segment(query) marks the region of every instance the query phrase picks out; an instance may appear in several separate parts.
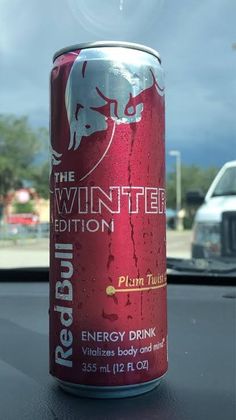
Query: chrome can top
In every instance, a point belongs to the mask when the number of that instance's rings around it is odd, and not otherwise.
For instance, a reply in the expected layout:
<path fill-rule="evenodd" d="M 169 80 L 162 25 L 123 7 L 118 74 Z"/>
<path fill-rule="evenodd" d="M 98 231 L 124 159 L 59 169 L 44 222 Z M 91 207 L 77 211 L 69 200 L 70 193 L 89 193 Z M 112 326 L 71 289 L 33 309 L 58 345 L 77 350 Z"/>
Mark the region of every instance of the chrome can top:
<path fill-rule="evenodd" d="M 134 49 L 149 53 L 158 59 L 161 64 L 161 59 L 159 54 L 156 50 L 141 44 L 119 41 L 98 41 L 96 42 L 92 42 L 76 44 L 66 47 L 63 48 L 59 50 L 55 53 L 53 57 L 53 61 L 55 61 L 60 55 L 77 50 L 84 49 L 92 48 L 109 47 L 117 47 Z"/>

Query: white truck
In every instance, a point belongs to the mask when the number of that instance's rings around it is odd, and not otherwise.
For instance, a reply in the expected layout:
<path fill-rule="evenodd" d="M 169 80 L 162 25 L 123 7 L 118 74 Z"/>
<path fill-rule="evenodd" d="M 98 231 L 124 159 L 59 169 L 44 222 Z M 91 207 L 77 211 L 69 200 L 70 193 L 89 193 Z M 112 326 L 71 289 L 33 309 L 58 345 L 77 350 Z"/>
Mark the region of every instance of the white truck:
<path fill-rule="evenodd" d="M 204 202 L 197 211 L 195 217 L 193 229 L 192 254 L 192 258 L 204 258 L 221 257 L 236 258 L 236 160 L 227 163 L 222 167 L 212 183 L 205 197 Z M 201 199 L 199 194 L 199 200 Z"/>

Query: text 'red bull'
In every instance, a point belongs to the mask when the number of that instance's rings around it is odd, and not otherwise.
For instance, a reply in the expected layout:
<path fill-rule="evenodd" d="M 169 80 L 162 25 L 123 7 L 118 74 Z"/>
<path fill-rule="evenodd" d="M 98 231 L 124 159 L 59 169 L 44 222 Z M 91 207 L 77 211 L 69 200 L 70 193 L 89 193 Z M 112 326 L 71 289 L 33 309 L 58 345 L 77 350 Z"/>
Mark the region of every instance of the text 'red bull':
<path fill-rule="evenodd" d="M 66 305 L 62 306 L 62 304 L 73 302 L 73 292 L 72 279 L 74 271 L 71 260 L 73 259 L 73 245 L 69 243 L 56 243 L 54 256 L 60 266 L 60 280 L 58 279 L 55 285 L 55 301 L 59 303 L 54 306 L 54 311 L 57 312 L 60 318 L 61 328 L 58 339 L 59 343 L 56 347 L 55 352 L 55 363 L 67 367 L 72 368 L 73 364 L 71 357 L 72 353 L 73 335 L 72 331 L 73 317 L 73 308 Z"/>

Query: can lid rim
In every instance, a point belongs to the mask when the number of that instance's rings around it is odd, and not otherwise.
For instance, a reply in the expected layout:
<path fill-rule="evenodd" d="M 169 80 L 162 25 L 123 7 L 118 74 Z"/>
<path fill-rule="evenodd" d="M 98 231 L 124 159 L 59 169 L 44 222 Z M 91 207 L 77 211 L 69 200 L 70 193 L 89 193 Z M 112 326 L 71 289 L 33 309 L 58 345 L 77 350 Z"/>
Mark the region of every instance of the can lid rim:
<path fill-rule="evenodd" d="M 89 42 L 77 44 L 74 44 L 70 46 L 65 47 L 57 51 L 53 56 L 53 62 L 61 55 L 65 53 L 72 52 L 78 49 L 98 48 L 103 47 L 120 47 L 134 49 L 143 51 L 148 53 L 156 57 L 159 61 L 161 64 L 161 61 L 160 54 L 154 49 L 141 44 L 128 42 L 120 41 L 97 41 L 93 42 Z"/>

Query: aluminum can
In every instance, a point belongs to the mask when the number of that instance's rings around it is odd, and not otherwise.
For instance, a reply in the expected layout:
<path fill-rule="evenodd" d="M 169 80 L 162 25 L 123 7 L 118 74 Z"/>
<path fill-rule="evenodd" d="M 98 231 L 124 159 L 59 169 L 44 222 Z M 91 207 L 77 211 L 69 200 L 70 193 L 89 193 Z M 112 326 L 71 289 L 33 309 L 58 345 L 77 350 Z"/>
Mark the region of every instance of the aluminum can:
<path fill-rule="evenodd" d="M 167 370 L 167 314 L 166 289 L 165 148 L 164 88 L 163 75 L 159 54 L 155 50 L 136 44 L 113 42 L 100 42 L 76 45 L 62 50 L 55 54 L 51 78 L 51 165 L 50 185 L 51 205 L 50 264 L 50 372 L 66 391 L 82 396 L 102 398 L 126 397 L 147 392 L 156 386 Z"/>

